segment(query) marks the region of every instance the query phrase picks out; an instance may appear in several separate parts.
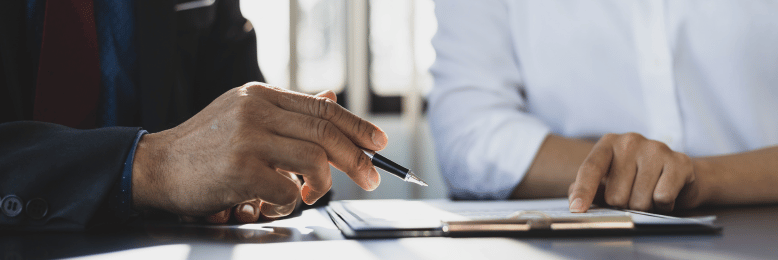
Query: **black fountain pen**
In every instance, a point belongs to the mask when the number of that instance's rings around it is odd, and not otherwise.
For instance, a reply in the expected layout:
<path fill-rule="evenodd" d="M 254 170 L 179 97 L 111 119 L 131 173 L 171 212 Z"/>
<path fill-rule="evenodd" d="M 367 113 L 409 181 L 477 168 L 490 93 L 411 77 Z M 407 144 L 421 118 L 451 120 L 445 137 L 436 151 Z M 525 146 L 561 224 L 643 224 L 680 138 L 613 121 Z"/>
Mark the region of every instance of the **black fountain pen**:
<path fill-rule="evenodd" d="M 404 181 L 414 183 L 423 186 L 428 186 L 428 184 L 423 181 L 410 170 L 401 166 L 398 164 L 374 152 L 366 150 L 362 151 L 370 158 L 373 165 L 386 171 L 398 177 Z"/>

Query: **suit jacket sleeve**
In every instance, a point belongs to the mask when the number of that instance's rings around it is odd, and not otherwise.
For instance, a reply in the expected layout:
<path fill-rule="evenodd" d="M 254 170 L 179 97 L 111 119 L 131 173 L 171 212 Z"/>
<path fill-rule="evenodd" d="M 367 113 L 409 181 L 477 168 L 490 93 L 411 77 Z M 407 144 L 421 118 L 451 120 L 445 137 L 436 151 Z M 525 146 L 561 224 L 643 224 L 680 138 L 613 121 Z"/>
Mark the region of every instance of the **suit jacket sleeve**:
<path fill-rule="evenodd" d="M 21 121 L 0 124 L 0 195 L 4 196 L 15 195 L 22 199 L 23 204 L 32 199 L 39 198 L 47 202 L 48 212 L 43 218 L 36 220 L 29 217 L 24 210 L 17 216 L 11 218 L 0 212 L 0 230 L 82 230 L 112 220 L 104 214 L 96 214 L 101 206 L 105 204 L 109 191 L 120 176 L 123 166 L 140 127 L 115 127 L 90 130 L 79 130 L 48 123 Z"/>

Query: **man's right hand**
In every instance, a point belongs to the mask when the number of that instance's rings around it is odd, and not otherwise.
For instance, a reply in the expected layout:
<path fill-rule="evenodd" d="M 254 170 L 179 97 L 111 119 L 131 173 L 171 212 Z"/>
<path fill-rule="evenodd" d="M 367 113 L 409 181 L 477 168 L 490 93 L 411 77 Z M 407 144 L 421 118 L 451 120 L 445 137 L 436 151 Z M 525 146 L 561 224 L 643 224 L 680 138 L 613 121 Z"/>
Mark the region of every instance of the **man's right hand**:
<path fill-rule="evenodd" d="M 305 203 L 312 204 L 326 193 L 332 185 L 329 163 L 347 174 L 358 185 L 366 190 L 373 190 L 380 184 L 380 176 L 361 148 L 378 151 L 387 145 L 387 136 L 380 128 L 354 115 L 330 99 L 320 96 L 316 97 L 286 90 L 260 83 L 249 83 L 225 93 L 197 114 L 177 127 L 158 133 L 145 135 L 138 144 L 133 167 L 133 206 L 137 209 L 159 209 L 186 216 L 208 216 L 239 204 L 257 201 L 262 202 L 261 213 L 269 218 L 291 214 L 300 195 Z M 301 187 L 293 178 L 295 174 L 302 176 L 305 182 Z"/>

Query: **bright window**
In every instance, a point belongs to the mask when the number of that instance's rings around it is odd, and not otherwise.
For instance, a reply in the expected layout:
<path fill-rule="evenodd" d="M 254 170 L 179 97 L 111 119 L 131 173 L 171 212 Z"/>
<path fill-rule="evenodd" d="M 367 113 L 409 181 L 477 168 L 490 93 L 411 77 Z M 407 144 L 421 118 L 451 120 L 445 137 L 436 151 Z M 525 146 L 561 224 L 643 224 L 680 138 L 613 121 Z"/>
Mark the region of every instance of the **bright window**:
<path fill-rule="evenodd" d="M 369 56 L 369 67 L 357 69 L 369 77 L 368 87 L 373 95 L 380 97 L 400 97 L 416 91 L 419 95 L 425 94 L 432 88 L 432 78 L 428 70 L 435 58 L 431 40 L 437 28 L 433 0 L 300 0 L 290 1 L 268 0 L 241 1 L 242 14 L 253 23 L 258 39 L 258 57 L 260 67 L 268 83 L 308 93 L 314 93 L 327 89 L 340 93 L 348 87 L 347 69 L 348 55 L 355 55 L 349 49 L 349 22 L 365 22 L 368 29 L 363 31 L 367 36 L 369 52 L 360 54 Z M 364 21 L 349 21 L 348 9 L 356 6 L 367 9 L 368 19 Z M 367 1 L 367 5 L 354 5 L 358 1 Z M 373 102 L 382 102 L 382 98 L 372 98 Z"/>

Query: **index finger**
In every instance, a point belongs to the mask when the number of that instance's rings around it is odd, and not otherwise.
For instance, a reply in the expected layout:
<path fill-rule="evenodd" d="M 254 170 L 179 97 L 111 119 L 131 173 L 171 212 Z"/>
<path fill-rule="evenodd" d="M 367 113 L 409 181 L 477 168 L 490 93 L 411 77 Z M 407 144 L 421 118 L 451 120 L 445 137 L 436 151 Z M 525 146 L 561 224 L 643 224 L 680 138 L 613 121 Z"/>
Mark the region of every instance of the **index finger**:
<path fill-rule="evenodd" d="M 260 83 L 256 83 L 263 87 L 257 88 L 268 101 L 282 109 L 323 119 L 331 122 L 354 143 L 360 147 L 376 151 L 384 149 L 388 142 L 388 138 L 385 132 L 373 124 L 355 115 L 332 100 L 322 96 L 316 97 L 275 87 Z"/>
<path fill-rule="evenodd" d="M 607 138 L 602 138 L 604 139 L 597 143 L 579 168 L 576 178 L 576 180 L 573 184 L 569 198 L 570 203 L 569 210 L 575 213 L 582 213 L 587 211 L 591 205 L 593 201 L 602 179 L 609 170 L 613 156 L 613 150 L 612 146 Z"/>

